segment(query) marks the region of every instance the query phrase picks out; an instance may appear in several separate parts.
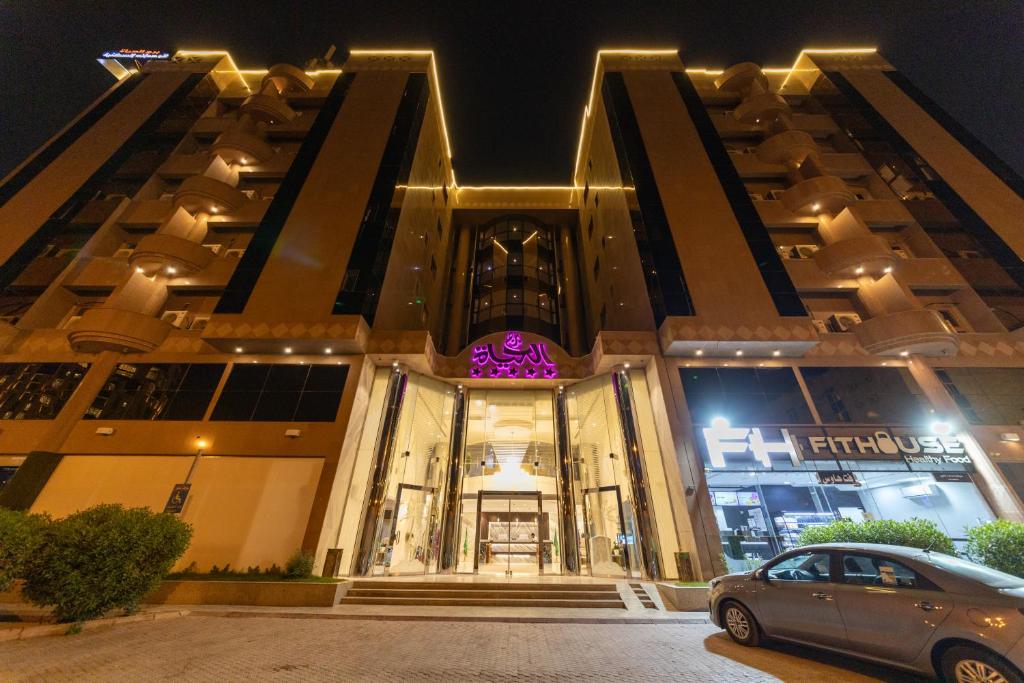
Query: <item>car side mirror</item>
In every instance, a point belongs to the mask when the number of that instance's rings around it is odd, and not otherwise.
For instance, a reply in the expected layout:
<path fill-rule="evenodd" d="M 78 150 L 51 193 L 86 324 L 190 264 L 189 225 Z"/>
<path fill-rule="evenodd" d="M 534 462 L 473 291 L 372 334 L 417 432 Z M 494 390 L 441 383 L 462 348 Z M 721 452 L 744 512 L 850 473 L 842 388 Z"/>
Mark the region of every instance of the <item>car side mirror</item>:
<path fill-rule="evenodd" d="M 764 569 L 760 568 L 755 570 L 751 576 L 751 581 L 763 581 L 768 584 L 769 578 L 767 574 Z"/>

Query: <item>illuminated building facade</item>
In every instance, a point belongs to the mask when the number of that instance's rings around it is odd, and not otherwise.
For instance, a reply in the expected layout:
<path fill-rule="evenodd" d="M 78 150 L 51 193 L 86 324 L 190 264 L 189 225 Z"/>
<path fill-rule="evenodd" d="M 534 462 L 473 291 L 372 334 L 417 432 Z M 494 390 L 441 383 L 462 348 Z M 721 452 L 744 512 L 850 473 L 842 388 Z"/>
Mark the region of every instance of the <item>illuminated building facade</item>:
<path fill-rule="evenodd" d="M 1024 247 L 1022 181 L 871 49 L 804 50 L 792 67 L 775 69 L 744 63 L 722 70 L 689 67 L 674 50 L 599 52 L 570 184 L 553 187 L 472 187 L 456 182 L 436 65 L 429 51 L 352 51 L 340 62 L 241 70 L 225 52 L 113 51 L 100 60 L 118 79 L 111 89 L 0 183 L 0 504 L 59 515 L 106 501 L 172 511 L 194 524 L 196 536 L 181 566 L 270 566 L 305 548 L 326 574 L 365 575 L 456 573 L 698 578 L 755 564 L 794 543 L 802 528 L 835 518 L 929 518 L 959 539 L 968 525 L 997 516 L 1021 520 L 1024 461 L 1019 435 L 1024 414 Z"/>

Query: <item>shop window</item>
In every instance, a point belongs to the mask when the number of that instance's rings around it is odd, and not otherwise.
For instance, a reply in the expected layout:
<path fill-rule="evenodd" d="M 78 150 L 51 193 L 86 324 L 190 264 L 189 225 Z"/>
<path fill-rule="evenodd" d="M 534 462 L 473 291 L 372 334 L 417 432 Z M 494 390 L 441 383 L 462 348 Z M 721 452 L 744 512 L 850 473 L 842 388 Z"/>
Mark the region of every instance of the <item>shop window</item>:
<path fill-rule="evenodd" d="M 944 368 L 935 370 L 937 375 L 960 408 L 967 420 L 973 424 L 1004 425 L 1019 425 L 1024 418 L 1024 397 L 1019 388 L 1024 385 L 1024 368 Z"/>
<path fill-rule="evenodd" d="M 889 424 L 919 425 L 926 422 L 930 409 L 927 401 L 907 370 L 903 368 L 872 368 L 864 367 L 830 368 L 805 367 L 800 369 L 815 405 L 824 423 Z"/>
<path fill-rule="evenodd" d="M 202 420 L 226 366 L 222 364 L 139 364 L 123 363 L 117 365 L 85 414 L 84 419 L 129 420 Z"/>
<path fill-rule="evenodd" d="M 813 419 L 792 370 L 788 368 L 756 369 L 751 368 L 685 368 L 679 370 L 692 421 L 698 424 L 710 424 L 712 419 L 719 416 L 727 418 L 733 425 L 788 424 L 812 424 Z"/>
<path fill-rule="evenodd" d="M 238 364 L 231 372 L 211 417 L 214 421 L 331 422 L 335 420 L 347 376 L 348 365 Z"/>
<path fill-rule="evenodd" d="M 54 419 L 81 381 L 90 366 L 84 363 L 0 363 L 0 419 Z"/>
<path fill-rule="evenodd" d="M 830 556 L 826 553 L 805 552 L 788 558 L 770 567 L 767 571 L 769 577 L 774 581 L 825 582 L 830 581 Z"/>

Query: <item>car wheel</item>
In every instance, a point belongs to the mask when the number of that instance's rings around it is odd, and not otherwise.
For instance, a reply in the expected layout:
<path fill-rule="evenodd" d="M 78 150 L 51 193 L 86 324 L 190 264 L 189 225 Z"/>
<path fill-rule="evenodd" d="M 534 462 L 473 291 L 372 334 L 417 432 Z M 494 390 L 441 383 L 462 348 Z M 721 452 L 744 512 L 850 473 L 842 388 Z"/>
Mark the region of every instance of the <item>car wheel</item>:
<path fill-rule="evenodd" d="M 949 683 L 1024 683 L 1020 673 L 1005 660 L 997 655 L 981 649 L 964 646 L 956 646 L 948 650 L 942 655 L 941 664 L 943 679 Z"/>
<path fill-rule="evenodd" d="M 732 640 L 742 645 L 751 647 L 758 646 L 760 639 L 760 634 L 758 625 L 754 617 L 746 607 L 737 602 L 730 601 L 722 607 L 722 622 L 726 631 Z"/>

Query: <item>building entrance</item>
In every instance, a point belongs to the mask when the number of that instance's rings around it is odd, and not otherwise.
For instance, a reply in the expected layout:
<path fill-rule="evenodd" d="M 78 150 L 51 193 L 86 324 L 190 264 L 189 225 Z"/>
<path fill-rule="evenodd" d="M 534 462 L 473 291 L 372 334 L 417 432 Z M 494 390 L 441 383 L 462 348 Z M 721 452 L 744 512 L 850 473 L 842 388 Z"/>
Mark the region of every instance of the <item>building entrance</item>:
<path fill-rule="evenodd" d="M 474 535 L 476 540 L 476 573 L 488 575 L 537 575 L 544 572 L 545 556 L 550 564 L 551 556 L 550 524 L 541 510 L 541 496 L 539 492 L 503 492 L 481 491 L 478 495 L 477 531 Z"/>

